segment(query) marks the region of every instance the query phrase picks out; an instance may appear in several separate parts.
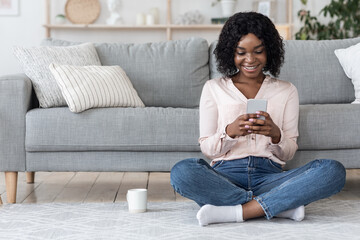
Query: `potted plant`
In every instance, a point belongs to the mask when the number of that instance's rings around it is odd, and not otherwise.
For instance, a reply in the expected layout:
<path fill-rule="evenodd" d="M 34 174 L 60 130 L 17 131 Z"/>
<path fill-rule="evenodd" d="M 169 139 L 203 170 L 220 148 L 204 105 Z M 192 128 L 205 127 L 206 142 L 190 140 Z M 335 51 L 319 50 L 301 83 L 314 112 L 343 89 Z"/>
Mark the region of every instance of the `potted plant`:
<path fill-rule="evenodd" d="M 303 25 L 300 29 L 295 35 L 296 39 L 306 40 L 313 39 L 321 40 L 328 39 L 339 39 L 355 37 L 360 35 L 360 0 L 331 0 L 331 2 L 323 8 L 320 12 L 324 17 L 330 16 L 330 21 L 326 24 L 321 23 L 316 16 L 312 16 L 310 12 L 304 9 L 302 9 L 298 12 L 298 16 Z M 308 0 L 301 0 L 302 4 L 305 6 Z"/>
<path fill-rule="evenodd" d="M 234 14 L 235 7 L 236 3 L 236 0 L 214 0 L 216 1 L 212 2 L 212 6 L 214 6 L 219 3 L 221 4 L 222 12 L 223 17 L 229 17 Z"/>
<path fill-rule="evenodd" d="M 66 16 L 63 14 L 59 14 L 55 16 L 55 20 L 56 24 L 65 24 L 66 22 Z"/>

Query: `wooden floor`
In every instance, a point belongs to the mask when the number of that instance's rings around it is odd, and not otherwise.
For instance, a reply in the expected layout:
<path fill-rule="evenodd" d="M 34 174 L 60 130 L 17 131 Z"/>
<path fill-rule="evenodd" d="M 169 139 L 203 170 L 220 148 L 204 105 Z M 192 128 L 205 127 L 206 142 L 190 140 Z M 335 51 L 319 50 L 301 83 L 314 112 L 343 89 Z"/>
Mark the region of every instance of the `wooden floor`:
<path fill-rule="evenodd" d="M 128 189 L 135 188 L 148 188 L 148 201 L 189 201 L 178 194 L 174 192 L 170 184 L 170 173 L 166 172 L 72 172 L 37 172 L 35 175 L 35 184 L 26 184 L 26 177 L 25 173 L 19 173 L 17 196 L 17 203 L 40 203 L 63 202 L 116 202 L 125 201 L 125 196 Z M 347 180 L 344 189 L 338 194 L 332 197 L 332 199 L 354 200 L 360 200 L 360 169 L 349 169 L 347 172 Z M 6 202 L 6 193 L 4 181 L 4 173 L 0 173 L 0 192 L 4 205 Z"/>

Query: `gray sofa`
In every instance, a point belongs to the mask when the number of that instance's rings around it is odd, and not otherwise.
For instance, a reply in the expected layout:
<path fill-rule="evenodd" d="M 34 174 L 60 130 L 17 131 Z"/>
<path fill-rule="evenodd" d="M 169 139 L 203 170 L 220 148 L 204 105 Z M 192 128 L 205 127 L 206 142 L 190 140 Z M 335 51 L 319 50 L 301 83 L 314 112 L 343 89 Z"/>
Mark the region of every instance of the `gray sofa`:
<path fill-rule="evenodd" d="M 91 109 L 79 114 L 71 113 L 67 107 L 62 107 L 45 109 L 39 108 L 30 79 L 24 74 L 10 75 L 0 77 L 0 171 L 6 172 L 7 180 L 8 202 L 15 202 L 17 172 L 56 171 L 169 171 L 176 162 L 186 158 L 195 157 L 203 158 L 198 143 L 198 106 L 202 87 L 207 80 L 219 76 L 213 52 L 215 42 L 210 45 L 203 39 L 194 38 L 186 40 L 172 41 L 159 43 L 133 44 L 99 43 L 95 45 L 102 65 L 120 65 L 128 75 L 147 108 L 105 108 Z M 300 109 L 298 151 L 293 160 L 288 163 L 287 168 L 296 167 L 317 158 L 331 158 L 339 160 L 348 168 L 359 168 L 360 142 L 359 134 L 360 116 L 360 105 L 349 104 L 354 100 L 354 87 L 344 73 L 334 53 L 335 49 L 348 47 L 360 42 L 360 38 L 355 39 L 322 41 L 285 41 L 286 56 L 279 78 L 294 83 L 298 89 L 301 104 Z M 76 43 L 52 39 L 46 39 L 42 45 L 68 46 Z"/>

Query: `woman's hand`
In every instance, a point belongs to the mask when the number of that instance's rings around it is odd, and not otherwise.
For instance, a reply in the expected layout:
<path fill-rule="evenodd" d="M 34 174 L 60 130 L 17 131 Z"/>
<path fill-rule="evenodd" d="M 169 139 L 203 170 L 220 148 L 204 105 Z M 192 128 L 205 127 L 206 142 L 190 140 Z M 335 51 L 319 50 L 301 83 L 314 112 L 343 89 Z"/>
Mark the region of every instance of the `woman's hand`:
<path fill-rule="evenodd" d="M 272 120 L 269 114 L 265 112 L 260 111 L 255 114 L 245 114 L 240 116 L 232 123 L 227 126 L 226 132 L 229 136 L 233 138 L 237 136 L 244 136 L 252 133 L 266 136 L 271 137 L 272 143 L 276 144 L 280 142 L 281 137 L 281 133 L 279 128 Z M 266 120 L 256 119 L 261 116 L 264 116 Z"/>
<path fill-rule="evenodd" d="M 234 138 L 238 136 L 245 136 L 251 134 L 251 133 L 247 131 L 250 130 L 250 126 L 252 126 L 255 124 L 254 123 L 249 121 L 249 119 L 255 119 L 257 116 L 257 114 L 244 114 L 242 115 L 241 115 L 230 124 L 226 126 L 226 134 L 232 138 Z"/>
<path fill-rule="evenodd" d="M 271 138 L 273 144 L 276 144 L 280 142 L 281 136 L 281 132 L 279 128 L 273 121 L 268 113 L 266 112 L 259 111 L 258 113 L 257 111 L 257 118 L 251 118 L 250 117 L 249 122 L 251 122 L 254 124 L 251 126 L 249 126 L 249 133 L 253 133 L 262 135 L 267 136 Z M 266 120 L 256 119 L 261 116 L 264 116 Z"/>

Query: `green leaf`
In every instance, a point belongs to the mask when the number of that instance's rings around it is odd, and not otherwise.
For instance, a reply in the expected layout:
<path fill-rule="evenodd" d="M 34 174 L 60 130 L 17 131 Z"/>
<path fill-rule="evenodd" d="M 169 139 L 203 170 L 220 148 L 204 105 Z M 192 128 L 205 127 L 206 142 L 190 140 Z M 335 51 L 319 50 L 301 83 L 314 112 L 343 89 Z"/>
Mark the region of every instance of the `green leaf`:
<path fill-rule="evenodd" d="M 303 25 L 297 36 L 300 38 L 304 39 L 306 35 L 300 35 L 303 33 L 307 33 L 306 39 L 310 39 L 310 38 L 315 37 L 315 39 L 335 39 L 340 38 L 355 37 L 360 35 L 360 0 L 331 0 L 328 4 L 321 9 L 319 16 L 330 17 L 332 20 L 325 24 L 321 24 L 316 17 L 311 15 L 309 10 L 306 16 L 298 14 L 299 19 Z M 311 37 L 309 35 L 311 32 Z"/>
<path fill-rule="evenodd" d="M 308 35 L 304 33 L 302 33 L 300 37 L 301 40 L 306 40 L 308 37 Z"/>

